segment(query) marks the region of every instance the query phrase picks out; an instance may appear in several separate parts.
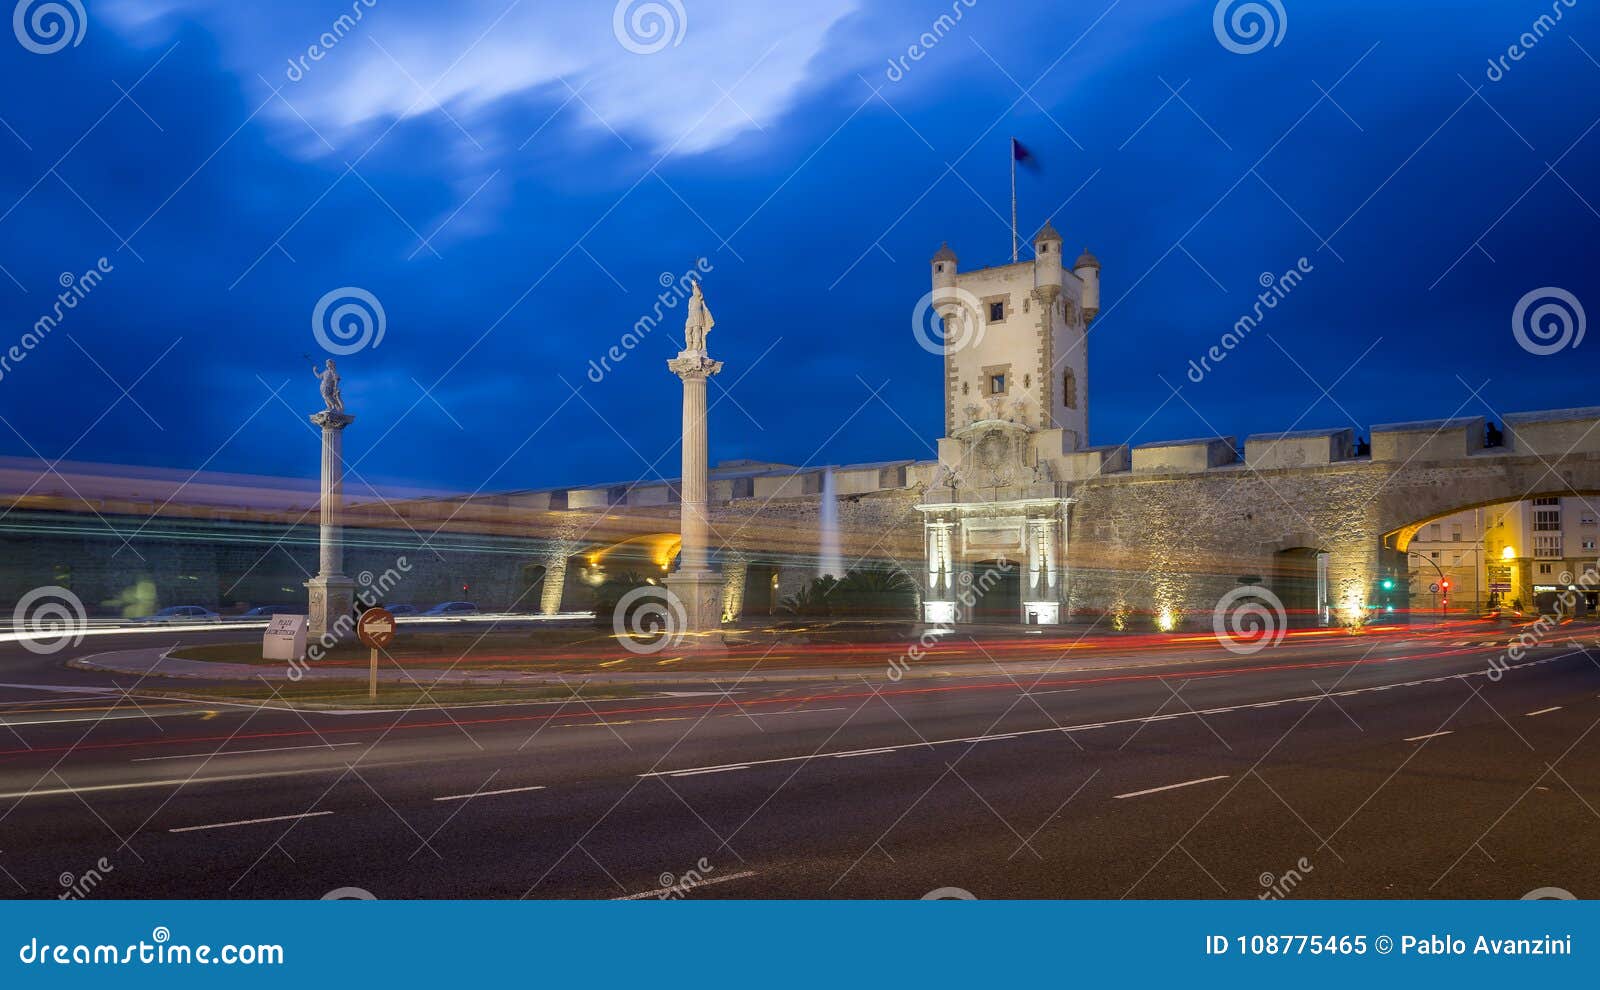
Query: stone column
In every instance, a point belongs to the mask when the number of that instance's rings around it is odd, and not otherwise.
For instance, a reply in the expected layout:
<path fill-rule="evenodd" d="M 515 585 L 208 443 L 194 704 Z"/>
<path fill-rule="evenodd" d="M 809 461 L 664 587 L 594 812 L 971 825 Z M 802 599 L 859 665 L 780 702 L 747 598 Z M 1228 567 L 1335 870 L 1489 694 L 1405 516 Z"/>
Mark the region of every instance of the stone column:
<path fill-rule="evenodd" d="M 707 503 L 708 483 L 708 452 L 706 414 L 706 379 L 720 372 L 723 363 L 711 359 L 704 350 L 684 350 L 667 365 L 683 381 L 682 430 L 682 476 L 680 498 L 681 555 L 679 570 L 668 578 L 667 585 L 684 606 L 687 633 L 716 629 L 720 625 L 722 613 L 722 580 L 709 564 Z"/>
<path fill-rule="evenodd" d="M 352 605 L 355 582 L 343 574 L 342 517 L 342 433 L 355 417 L 344 413 L 324 411 L 311 415 L 310 421 L 321 428 L 321 464 L 319 573 L 304 584 L 308 589 L 308 640 L 315 641 L 330 633 L 338 639 L 353 628 Z M 340 618 L 351 618 L 347 628 L 341 629 L 338 625 Z"/>

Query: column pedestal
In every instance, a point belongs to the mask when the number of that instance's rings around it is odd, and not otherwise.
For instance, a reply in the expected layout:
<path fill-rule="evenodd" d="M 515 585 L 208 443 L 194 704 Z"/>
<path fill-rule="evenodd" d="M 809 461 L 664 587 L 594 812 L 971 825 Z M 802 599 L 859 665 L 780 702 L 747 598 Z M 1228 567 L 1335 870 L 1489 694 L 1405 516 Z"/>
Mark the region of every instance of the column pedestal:
<path fill-rule="evenodd" d="M 331 633 L 336 642 L 354 633 L 354 615 L 353 610 L 355 581 L 342 575 L 319 575 L 303 583 L 308 590 L 308 642 L 319 641 Z M 341 619 L 345 620 L 344 627 L 339 625 Z"/>
<path fill-rule="evenodd" d="M 694 633 L 717 629 L 721 624 L 724 607 L 724 577 L 719 571 L 709 570 L 687 573 L 680 570 L 666 578 L 666 586 L 678 599 L 683 606 L 686 620 L 686 632 Z"/>

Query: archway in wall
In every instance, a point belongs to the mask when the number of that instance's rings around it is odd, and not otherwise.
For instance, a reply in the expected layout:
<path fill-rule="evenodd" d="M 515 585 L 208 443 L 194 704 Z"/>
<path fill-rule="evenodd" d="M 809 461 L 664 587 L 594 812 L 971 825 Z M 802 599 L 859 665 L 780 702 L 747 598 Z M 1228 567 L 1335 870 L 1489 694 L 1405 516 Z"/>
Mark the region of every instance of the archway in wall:
<path fill-rule="evenodd" d="M 956 589 L 958 595 L 972 594 L 972 601 L 968 621 L 976 623 L 1015 624 L 1021 622 L 1022 594 L 1022 569 L 1013 561 L 994 559 L 970 563 L 962 578 L 971 575 L 971 584 L 964 583 Z"/>
<path fill-rule="evenodd" d="M 1329 620 L 1331 594 L 1328 582 L 1328 553 L 1319 547 L 1294 547 L 1276 552 L 1272 559 L 1272 572 L 1268 581 L 1269 587 L 1283 605 L 1291 627 L 1308 627 L 1326 624 Z"/>
<path fill-rule="evenodd" d="M 742 615 L 751 618 L 762 618 L 772 615 L 779 605 L 778 586 L 778 568 L 774 565 L 751 562 L 747 568 L 745 578 Z"/>
<path fill-rule="evenodd" d="M 1540 489 L 1509 492 L 1507 498 L 1488 501 L 1476 500 L 1408 523 L 1383 535 L 1380 551 L 1380 587 L 1387 579 L 1395 582 L 1394 598 L 1410 607 L 1418 618 L 1458 618 L 1495 612 L 1530 613 L 1549 608 L 1558 593 L 1576 591 L 1581 608 L 1590 613 L 1600 605 L 1600 494 L 1590 488 Z"/>

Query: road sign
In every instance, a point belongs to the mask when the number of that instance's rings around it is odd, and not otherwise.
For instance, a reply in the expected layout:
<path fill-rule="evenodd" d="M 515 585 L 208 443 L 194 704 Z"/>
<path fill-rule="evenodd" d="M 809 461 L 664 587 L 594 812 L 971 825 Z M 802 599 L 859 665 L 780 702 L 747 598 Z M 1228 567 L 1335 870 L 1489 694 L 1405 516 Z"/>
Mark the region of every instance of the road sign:
<path fill-rule="evenodd" d="M 361 614 L 357 622 L 358 637 L 362 643 L 370 648 L 369 667 L 369 699 L 375 701 L 377 697 L 378 667 L 378 653 L 394 641 L 396 629 L 395 615 L 382 608 L 374 607 L 368 609 Z"/>
<path fill-rule="evenodd" d="M 1430 583 L 1429 588 L 1430 593 L 1436 594 L 1440 591 L 1440 587 L 1438 583 L 1434 582 L 1435 583 Z"/>
<path fill-rule="evenodd" d="M 273 660 L 300 661 L 306 654 L 307 616 L 300 615 L 276 614 L 270 617 L 263 639 L 263 659 Z"/>
<path fill-rule="evenodd" d="M 1511 583 L 1501 583 L 1497 582 L 1491 584 L 1488 589 L 1492 592 L 1498 592 L 1507 593 L 1511 591 Z"/>
<path fill-rule="evenodd" d="M 395 639 L 396 624 L 394 615 L 382 608 L 374 607 L 363 612 L 358 620 L 357 627 L 358 637 L 363 644 L 374 650 L 386 649 Z"/>

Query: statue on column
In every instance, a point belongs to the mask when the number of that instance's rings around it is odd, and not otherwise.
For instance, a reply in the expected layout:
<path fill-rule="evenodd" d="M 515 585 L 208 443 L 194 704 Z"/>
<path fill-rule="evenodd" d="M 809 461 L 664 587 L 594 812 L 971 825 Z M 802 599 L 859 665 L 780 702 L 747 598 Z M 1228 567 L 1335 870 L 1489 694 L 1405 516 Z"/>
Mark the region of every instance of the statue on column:
<path fill-rule="evenodd" d="M 331 358 L 326 361 L 325 369 L 318 369 L 313 361 L 312 367 L 313 373 L 320 383 L 320 392 L 328 412 L 344 414 L 344 407 L 339 386 L 340 378 L 336 371 L 335 363 Z"/>
<path fill-rule="evenodd" d="M 691 283 L 692 294 L 688 306 L 688 312 L 685 325 L 685 350 L 705 352 L 707 338 L 715 323 L 714 319 L 705 301 L 698 278 Z"/>

